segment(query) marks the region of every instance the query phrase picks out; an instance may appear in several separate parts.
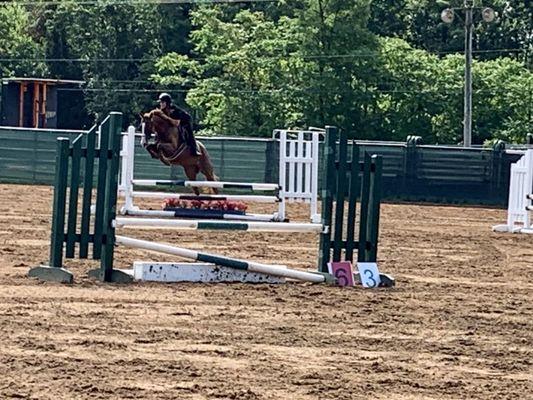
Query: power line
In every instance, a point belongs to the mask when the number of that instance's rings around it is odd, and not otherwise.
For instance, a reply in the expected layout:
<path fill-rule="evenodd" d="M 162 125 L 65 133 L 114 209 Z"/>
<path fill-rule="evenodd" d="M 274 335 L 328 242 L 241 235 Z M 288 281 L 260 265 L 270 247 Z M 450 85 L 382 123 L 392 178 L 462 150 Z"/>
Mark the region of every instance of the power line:
<path fill-rule="evenodd" d="M 101 62 L 131 63 L 138 62 L 156 62 L 167 55 L 163 55 L 159 57 L 133 58 L 0 58 L 0 63 L 15 62 L 70 62 L 82 63 Z M 338 54 L 317 54 L 313 55 L 293 54 L 273 56 L 244 57 L 240 56 L 233 59 L 237 60 L 251 59 L 256 60 L 289 59 L 287 58 L 314 59 L 371 58 L 381 55 L 386 55 L 386 53 L 376 52 L 368 52 L 364 53 Z M 527 52 L 527 49 L 493 49 L 491 50 L 481 50 L 473 51 L 473 53 L 508 53 L 512 52 L 519 53 Z M 450 51 L 444 51 L 442 52 L 432 52 L 428 54 L 437 55 L 448 55 L 455 54 L 462 55 L 463 53 L 459 51 L 454 52 Z M 211 57 L 190 57 L 191 61 L 207 60 Z M 230 54 L 225 56 L 231 58 Z M 219 57 L 218 54 L 212 57 Z"/>
<path fill-rule="evenodd" d="M 507 48 L 509 49 L 498 49 L 476 50 L 472 50 L 472 53 L 485 53 L 502 52 L 500 53 L 509 52 L 527 52 L 527 49 L 513 49 Z M 437 52 L 427 51 L 431 54 L 443 55 L 452 54 L 459 54 L 461 55 L 465 53 L 461 50 L 457 50 L 459 51 L 443 51 Z"/>
<path fill-rule="evenodd" d="M 25 6 L 42 5 L 46 6 L 63 5 L 141 5 L 151 5 L 184 4 L 212 4 L 251 3 L 257 3 L 278 2 L 281 0 L 117 0 L 101 1 L 93 0 L 71 1 L 59 1 L 14 1 L 2 3 L 0 5 L 16 5 Z"/>
<path fill-rule="evenodd" d="M 59 88 L 56 90 L 66 92 L 86 92 L 119 93 L 126 94 L 130 93 L 149 94 L 162 92 L 183 93 L 188 93 L 190 90 L 169 88 L 151 89 L 99 88 Z M 337 88 L 329 89 L 321 89 L 306 87 L 308 88 L 293 88 L 289 90 L 285 88 L 273 89 L 234 89 L 213 91 L 212 94 L 249 94 L 293 92 L 326 93 L 333 91 L 337 92 Z M 396 89 L 383 89 L 371 88 L 366 92 L 369 94 L 375 93 L 380 94 L 401 94 L 410 93 L 443 95 L 441 91 L 422 89 L 417 90 L 413 89 L 408 90 Z M 508 93 L 508 90 L 499 89 L 497 90 L 485 89 L 479 90 L 474 90 L 478 94 L 485 94 Z M 448 90 L 448 93 L 462 93 L 463 87 L 458 87 L 453 90 Z M 345 91 L 353 92 L 350 88 Z"/>
<path fill-rule="evenodd" d="M 95 62 L 151 62 L 159 60 L 159 58 L 96 58 L 92 59 L 84 58 L 0 58 L 0 62 L 26 62 L 30 61 L 37 62 L 88 62 L 86 63 Z"/>
<path fill-rule="evenodd" d="M 150 89 L 137 89 L 115 88 L 58 88 L 57 91 L 62 91 L 85 92 L 115 92 L 124 93 L 128 92 L 135 93 L 149 93 L 168 92 L 187 93 L 189 90 L 181 89 L 168 88 Z"/>

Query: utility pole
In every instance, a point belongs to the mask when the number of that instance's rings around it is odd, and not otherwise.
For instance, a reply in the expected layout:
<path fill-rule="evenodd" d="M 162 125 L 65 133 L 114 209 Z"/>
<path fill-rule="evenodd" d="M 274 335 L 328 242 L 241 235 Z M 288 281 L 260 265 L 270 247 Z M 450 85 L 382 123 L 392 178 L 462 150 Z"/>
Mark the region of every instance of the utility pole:
<path fill-rule="evenodd" d="M 441 12 L 441 18 L 443 22 L 450 24 L 452 23 L 456 14 L 455 10 L 461 10 L 464 12 L 465 40 L 465 63 L 464 86 L 464 105 L 463 128 L 463 147 L 472 147 L 472 44 L 473 22 L 473 10 L 480 7 L 474 7 L 474 0 L 464 0 L 463 8 L 447 8 Z M 492 22 L 495 17 L 495 13 L 493 9 L 487 7 L 482 9 L 481 15 L 483 20 L 488 23 Z"/>
<path fill-rule="evenodd" d="M 464 110 L 463 133 L 463 143 L 464 147 L 471 147 L 472 143 L 472 41 L 473 19 L 473 0 L 464 0 L 465 18 L 465 56 L 464 99 Z"/>

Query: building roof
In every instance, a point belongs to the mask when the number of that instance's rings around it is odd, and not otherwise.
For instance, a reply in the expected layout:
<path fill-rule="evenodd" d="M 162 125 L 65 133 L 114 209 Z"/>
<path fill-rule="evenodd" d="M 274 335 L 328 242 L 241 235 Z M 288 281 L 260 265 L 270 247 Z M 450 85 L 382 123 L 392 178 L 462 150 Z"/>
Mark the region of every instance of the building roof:
<path fill-rule="evenodd" d="M 13 77 L 15 78 L 2 78 L 2 83 L 8 83 L 12 82 L 19 83 L 28 82 L 33 83 L 37 82 L 38 83 L 44 83 L 52 85 L 67 84 L 75 84 L 80 85 L 86 82 L 85 81 L 75 80 L 54 79 L 36 78 L 19 78 Z"/>

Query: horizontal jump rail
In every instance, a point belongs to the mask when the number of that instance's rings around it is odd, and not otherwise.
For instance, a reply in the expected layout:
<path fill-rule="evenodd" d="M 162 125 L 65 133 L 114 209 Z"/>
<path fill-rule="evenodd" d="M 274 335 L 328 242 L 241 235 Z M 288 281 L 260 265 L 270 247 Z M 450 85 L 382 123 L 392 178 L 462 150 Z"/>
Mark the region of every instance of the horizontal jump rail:
<path fill-rule="evenodd" d="M 245 201 L 261 203 L 277 203 L 282 200 L 277 196 L 246 195 L 205 195 L 183 194 L 176 193 L 154 192 L 146 192 L 134 191 L 131 193 L 133 197 L 154 198 L 164 199 L 169 198 L 175 199 L 207 201 Z"/>
<path fill-rule="evenodd" d="M 236 269 L 259 273 L 317 283 L 325 282 L 325 277 L 320 274 L 290 269 L 285 266 L 277 266 L 264 264 L 204 253 L 159 243 L 150 242 L 148 241 L 121 236 L 116 236 L 116 243 L 131 247 L 160 252 L 198 261 L 211 263 Z"/>
<path fill-rule="evenodd" d="M 213 218 L 227 220 L 261 221 L 267 222 L 272 221 L 276 221 L 278 217 L 276 214 L 232 214 L 221 212 L 216 218 L 212 215 L 201 216 L 203 210 L 199 209 L 197 215 L 193 217 L 189 212 L 188 215 L 183 215 L 187 213 L 180 213 L 179 211 L 167 210 L 157 210 L 127 209 L 124 213 L 125 215 L 151 217 L 162 217 L 177 218 L 181 217 L 200 218 Z M 209 211 L 216 211 L 214 210 L 206 210 Z"/>
<path fill-rule="evenodd" d="M 313 159 L 312 157 L 308 156 L 303 156 L 299 157 L 293 156 L 286 156 L 284 159 L 285 162 L 296 162 L 302 164 L 312 164 L 314 160 Z"/>
<path fill-rule="evenodd" d="M 144 218 L 139 218 L 117 217 L 113 225 L 117 228 L 145 227 L 158 228 L 185 229 L 196 230 L 234 230 L 256 232 L 310 232 L 321 233 L 324 227 L 320 224 L 300 223 L 270 222 L 259 222 L 251 221 L 247 222 L 233 221 L 207 220 L 192 220 L 170 219 Z"/>
<path fill-rule="evenodd" d="M 243 189 L 255 191 L 273 191 L 280 190 L 280 184 L 260 183 L 228 182 L 220 181 L 196 181 L 174 180 L 151 180 L 135 179 L 131 181 L 133 185 L 148 186 L 169 186 L 192 187 L 201 187 L 223 189 Z"/>

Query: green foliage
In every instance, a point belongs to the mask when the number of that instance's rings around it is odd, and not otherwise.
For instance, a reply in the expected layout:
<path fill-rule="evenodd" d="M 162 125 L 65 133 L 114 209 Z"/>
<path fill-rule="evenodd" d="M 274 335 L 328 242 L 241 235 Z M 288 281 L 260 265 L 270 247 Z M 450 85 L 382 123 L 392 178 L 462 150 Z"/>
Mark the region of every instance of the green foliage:
<path fill-rule="evenodd" d="M 435 56 L 421 50 L 414 49 L 401 39 L 384 38 L 380 40 L 382 66 L 380 83 L 376 89 L 377 107 L 374 112 L 382 131 L 382 135 L 390 139 L 402 141 L 409 135 L 420 135 L 423 131 L 424 143 L 432 142 L 438 139 L 439 132 L 434 132 L 432 118 L 437 113 L 439 92 L 436 87 L 439 65 L 439 59 Z"/>
<path fill-rule="evenodd" d="M 157 63 L 158 74 L 154 75 L 154 80 L 160 83 L 172 82 L 192 86 L 186 98 L 189 106 L 200 110 L 205 133 L 216 133 L 243 135 L 256 134 L 268 136 L 274 127 L 285 126 L 322 125 L 333 122 L 351 130 L 361 121 L 363 105 L 360 96 L 374 71 L 375 60 L 365 54 L 376 49 L 377 41 L 366 29 L 368 6 L 365 0 L 355 4 L 343 0 L 299 2 L 292 12 L 293 17 L 285 16 L 271 19 L 263 12 L 244 10 L 227 14 L 224 7 L 202 7 L 192 14 L 193 30 L 190 36 L 196 58 L 184 58 L 172 53 Z M 346 103 L 352 106 L 345 110 Z"/>
<path fill-rule="evenodd" d="M 383 76 L 394 90 L 382 92 L 380 98 L 381 125 L 390 139 L 402 140 L 408 134 L 420 134 L 426 143 L 459 143 L 462 139 L 464 59 L 460 56 L 452 55 L 441 58 L 422 51 L 411 48 L 408 44 L 398 39 L 382 39 Z M 533 101 L 533 74 L 517 61 L 507 58 L 500 58 L 496 60 L 473 63 L 473 143 L 482 143 L 493 137 L 515 142 L 523 142 L 527 133 L 533 130 L 531 114 Z"/>
<path fill-rule="evenodd" d="M 500 58 L 495 60 L 474 64 L 474 78 L 473 111 L 475 118 L 475 134 L 480 142 L 493 138 L 502 139 L 509 143 L 524 143 L 528 133 L 533 133 L 533 72 L 527 69 L 517 61 L 506 58 Z"/>
<path fill-rule="evenodd" d="M 0 58 L 5 60 L 0 62 L 0 77 L 7 77 L 24 76 L 41 77 L 47 72 L 46 64 L 39 60 L 43 58 L 43 53 L 40 44 L 33 39 L 30 33 L 29 15 L 22 7 L 12 4 L 6 4 L 0 7 Z M 12 61 L 7 61 L 10 59 L 17 59 Z"/>
<path fill-rule="evenodd" d="M 131 120 L 136 112 L 140 110 L 150 99 L 150 95 L 129 91 L 130 85 L 123 85 L 133 81 L 140 81 L 152 71 L 155 57 L 160 56 L 159 30 L 154 21 L 158 14 L 156 6 L 138 3 L 132 4 L 107 4 L 103 2 L 87 6 L 70 2 L 66 2 L 58 6 L 51 6 L 40 11 L 40 15 L 43 20 L 43 35 L 46 39 L 49 58 L 71 58 L 79 60 L 70 65 L 63 63 L 54 64 L 52 71 L 57 75 L 83 79 L 87 82 L 85 92 L 86 105 L 89 112 L 95 116 L 104 116 L 111 110 L 121 111 Z"/>
<path fill-rule="evenodd" d="M 205 134 L 269 136 L 273 128 L 338 125 L 360 139 L 403 140 L 409 135 L 421 135 L 426 143 L 459 143 L 462 139 L 464 62 L 463 58 L 464 28 L 460 10 L 453 24 L 443 24 L 439 13 L 448 6 L 460 7 L 464 0 L 284 0 L 272 2 L 197 5 L 178 5 L 100 0 L 93 4 L 65 1 L 58 4 L 34 3 L 25 7 L 4 3 L 0 7 L 0 58 L 18 60 L 0 63 L 0 76 L 41 76 L 85 80 L 83 93 L 87 109 L 95 118 L 116 109 L 125 113 L 127 122 L 132 122 L 138 112 L 153 107 L 158 91 L 170 91 L 177 102 L 190 108 Z M 473 134 L 474 144 L 496 139 L 523 141 L 527 132 L 532 132 L 532 79 L 533 39 L 531 32 L 532 11 L 530 1 L 494 0 L 490 4 L 499 14 L 492 24 L 482 23 L 477 9 L 474 35 Z M 71 114 L 79 112 L 79 105 L 72 105 Z M 46 64 L 37 60 L 44 57 L 51 60 Z"/>
<path fill-rule="evenodd" d="M 153 78 L 159 83 L 164 84 L 172 83 L 190 87 L 187 96 L 187 103 L 199 111 L 205 134 L 214 133 L 241 135 L 249 135 L 255 133 L 269 135 L 273 128 L 285 123 L 298 123 L 300 115 L 293 112 L 292 88 L 296 82 L 287 79 L 291 69 L 296 69 L 301 62 L 297 60 L 287 62 L 279 55 L 296 50 L 296 38 L 297 34 L 293 21 L 284 18 L 279 25 L 267 20 L 262 12 L 239 11 L 229 22 L 225 17 L 221 7 L 202 7 L 192 14 L 192 24 L 197 28 L 190 34 L 196 56 L 192 58 L 172 53 L 162 58 L 156 65 L 158 72 Z M 292 114 L 292 118 L 285 120 L 287 114 Z"/>
<path fill-rule="evenodd" d="M 461 52 L 464 48 L 464 14 L 460 9 L 463 5 L 463 0 L 442 0 L 438 1 L 422 0 L 373 0 L 371 6 L 371 18 L 369 27 L 373 32 L 382 36 L 397 37 L 404 39 L 415 47 L 438 53 Z M 474 13 L 474 51 L 478 51 L 477 57 L 484 60 L 496 58 L 502 56 L 512 56 L 532 67 L 531 58 L 533 51 L 533 42 L 532 27 L 533 9 L 530 0 L 493 0 L 489 2 L 476 1 Z M 457 7 L 455 21 L 451 24 L 447 24 L 441 21 L 440 16 L 441 11 L 449 7 Z M 492 23 L 485 23 L 481 17 L 481 6 L 490 6 L 496 11 L 497 17 Z"/>

